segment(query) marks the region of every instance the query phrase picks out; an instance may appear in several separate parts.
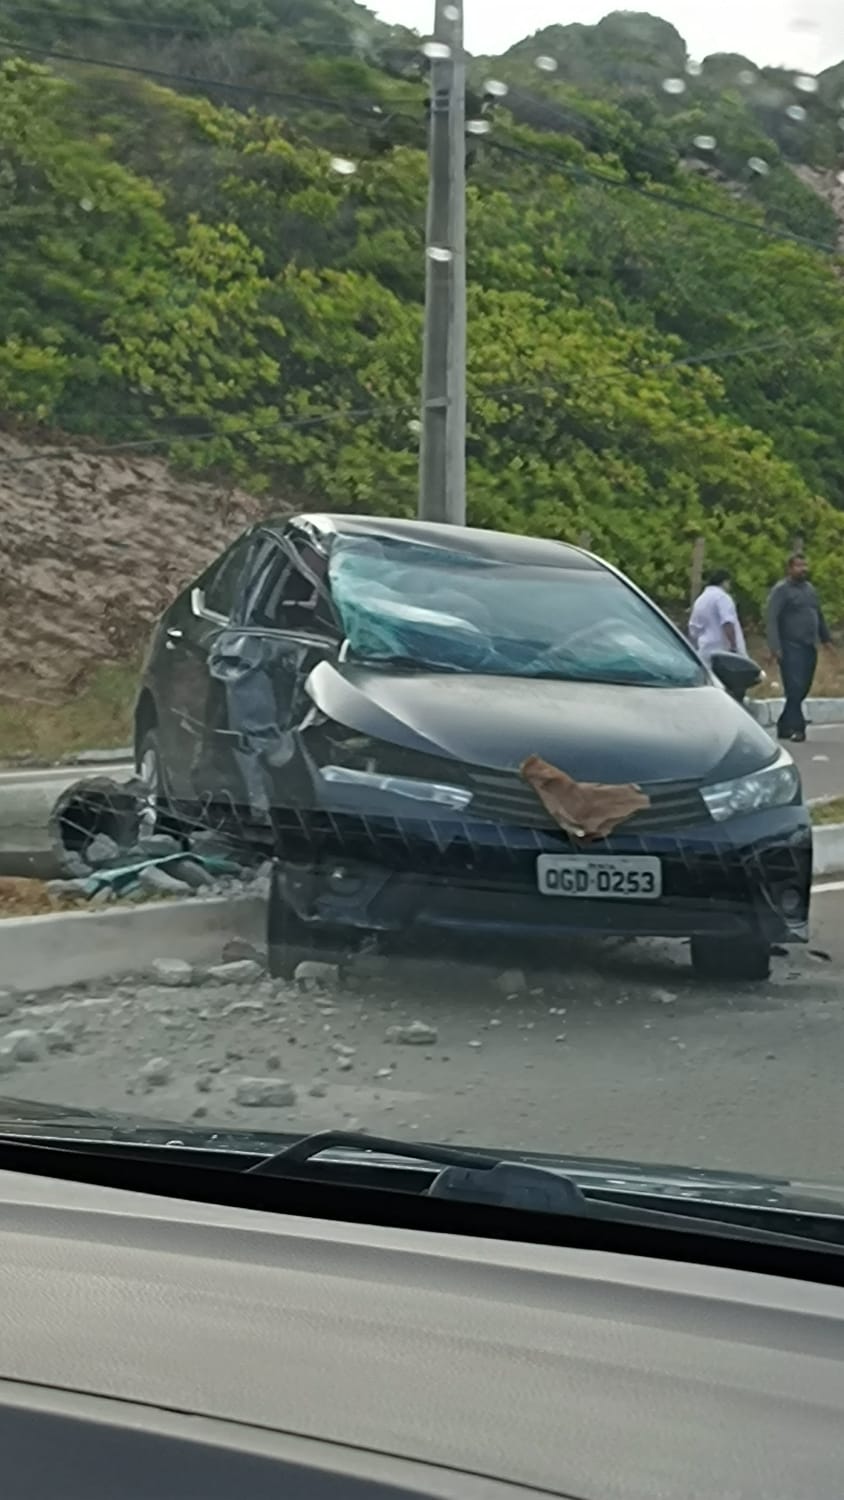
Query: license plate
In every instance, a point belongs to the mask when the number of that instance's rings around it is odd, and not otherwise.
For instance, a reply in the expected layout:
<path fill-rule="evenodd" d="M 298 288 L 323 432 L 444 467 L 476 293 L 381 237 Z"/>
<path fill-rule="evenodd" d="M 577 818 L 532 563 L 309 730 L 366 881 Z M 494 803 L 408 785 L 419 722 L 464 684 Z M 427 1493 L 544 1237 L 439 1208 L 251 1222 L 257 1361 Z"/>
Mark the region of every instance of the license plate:
<path fill-rule="evenodd" d="M 537 860 L 537 881 L 540 894 L 548 896 L 601 900 L 657 900 L 662 894 L 662 878 L 661 861 L 654 857 L 582 855 L 572 856 L 540 855 Z"/>

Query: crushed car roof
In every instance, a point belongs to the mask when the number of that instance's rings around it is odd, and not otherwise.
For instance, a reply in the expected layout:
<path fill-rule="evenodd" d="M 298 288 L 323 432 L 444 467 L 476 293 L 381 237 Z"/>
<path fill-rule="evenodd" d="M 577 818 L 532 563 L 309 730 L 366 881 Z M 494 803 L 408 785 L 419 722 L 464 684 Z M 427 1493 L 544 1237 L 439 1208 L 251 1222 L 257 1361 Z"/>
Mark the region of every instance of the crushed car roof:
<path fill-rule="evenodd" d="M 540 566 L 584 570 L 602 570 L 602 564 L 583 550 L 559 541 L 503 532 L 416 520 L 329 513 L 288 516 L 264 524 L 270 529 L 280 531 L 299 520 L 325 533 L 350 536 L 368 536 L 447 547 L 492 560 L 530 566 Z"/>

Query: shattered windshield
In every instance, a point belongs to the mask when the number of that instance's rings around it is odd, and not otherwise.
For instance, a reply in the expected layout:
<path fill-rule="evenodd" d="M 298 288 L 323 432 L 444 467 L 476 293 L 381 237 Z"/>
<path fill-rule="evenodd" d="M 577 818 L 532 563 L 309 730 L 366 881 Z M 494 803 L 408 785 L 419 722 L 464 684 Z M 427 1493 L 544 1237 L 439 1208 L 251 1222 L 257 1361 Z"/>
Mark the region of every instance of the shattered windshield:
<path fill-rule="evenodd" d="M 372 662 L 400 662 L 421 667 L 519 677 L 678 687 L 698 685 L 707 679 L 694 655 L 646 602 L 607 571 L 589 567 L 535 567 L 481 559 L 457 550 L 384 539 L 359 541 L 342 538 L 335 544 L 329 569 L 334 598 L 341 615 L 351 657 Z"/>

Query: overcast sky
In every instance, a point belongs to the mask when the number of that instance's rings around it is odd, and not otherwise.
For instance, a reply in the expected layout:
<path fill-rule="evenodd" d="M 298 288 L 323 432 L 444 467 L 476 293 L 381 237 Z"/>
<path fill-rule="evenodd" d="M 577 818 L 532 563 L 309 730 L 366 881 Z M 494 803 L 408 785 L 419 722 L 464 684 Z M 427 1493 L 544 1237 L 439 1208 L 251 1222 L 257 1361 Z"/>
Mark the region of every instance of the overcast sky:
<path fill-rule="evenodd" d="M 699 58 L 716 51 L 739 52 L 759 64 L 786 65 L 812 72 L 844 59 L 844 0 L 702 0 L 659 0 L 652 7 L 608 4 L 603 0 L 497 0 L 464 0 L 467 48 L 474 53 L 497 53 L 550 24 L 594 23 L 611 9 L 647 9 L 674 24 L 686 40 L 692 57 Z M 435 0 L 364 0 L 385 21 L 405 24 L 427 34 L 431 29 Z"/>

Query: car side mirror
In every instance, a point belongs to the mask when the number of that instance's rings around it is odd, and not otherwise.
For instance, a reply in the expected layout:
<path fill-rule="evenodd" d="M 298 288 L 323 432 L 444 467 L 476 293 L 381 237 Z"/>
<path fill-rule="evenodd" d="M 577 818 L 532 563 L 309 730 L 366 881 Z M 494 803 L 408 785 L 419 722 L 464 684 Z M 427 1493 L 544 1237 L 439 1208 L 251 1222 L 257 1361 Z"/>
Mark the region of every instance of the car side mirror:
<path fill-rule="evenodd" d="M 752 688 L 760 681 L 763 675 L 762 668 L 754 661 L 743 653 L 719 652 L 712 655 L 710 663 L 711 669 L 730 694 L 740 700 Z"/>

